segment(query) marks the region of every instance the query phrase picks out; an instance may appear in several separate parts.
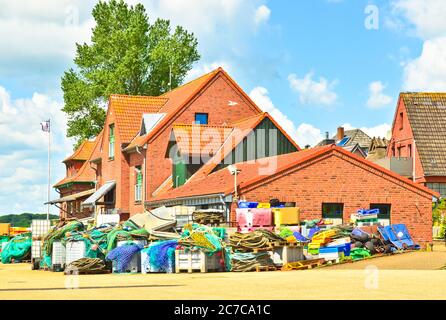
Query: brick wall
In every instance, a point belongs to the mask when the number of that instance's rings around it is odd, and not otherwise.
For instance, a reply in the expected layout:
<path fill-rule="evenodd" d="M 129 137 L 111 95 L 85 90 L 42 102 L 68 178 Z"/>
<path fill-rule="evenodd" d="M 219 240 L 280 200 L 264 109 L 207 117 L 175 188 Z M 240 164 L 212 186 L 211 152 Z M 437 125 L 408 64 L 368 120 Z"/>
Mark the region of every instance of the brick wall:
<path fill-rule="evenodd" d="M 152 140 L 148 146 L 147 155 L 147 166 L 146 170 L 147 178 L 147 198 L 150 198 L 153 192 L 171 175 L 172 167 L 171 160 L 166 158 L 165 156 L 171 132 L 172 126 L 175 123 L 190 124 L 194 122 L 195 113 L 209 113 L 208 122 L 209 125 L 221 125 L 236 121 L 259 113 L 245 99 L 239 91 L 235 89 L 223 75 L 220 75 L 206 88 L 202 92 L 186 109 L 177 115 L 175 119 L 167 126 Z M 238 104 L 234 106 L 227 105 L 229 101 L 237 102 Z"/>
<path fill-rule="evenodd" d="M 392 138 L 387 150 L 387 156 L 390 157 L 392 156 L 409 157 L 412 155 L 410 150 L 413 145 L 413 133 L 408 119 L 406 109 L 403 100 L 399 99 L 396 112 L 395 117 L 394 125 L 392 129 Z M 416 149 L 416 142 L 415 145 L 415 173 L 417 182 L 425 182 L 424 175 L 420 158 L 417 150 Z M 393 147 L 395 150 L 395 155 L 393 155 Z M 401 112 L 403 116 L 401 120 Z"/>
<path fill-rule="evenodd" d="M 421 242 L 432 242 L 432 221 L 431 196 L 401 181 L 386 175 L 355 160 L 342 155 L 331 154 L 322 159 L 307 165 L 300 170 L 290 171 L 271 181 L 264 181 L 250 189 L 242 190 L 240 195 L 248 200 L 266 202 L 273 198 L 277 198 L 283 201 L 295 201 L 301 209 L 301 219 L 314 219 L 321 218 L 322 202 L 344 203 L 344 221 L 348 221 L 353 213 L 360 208 L 369 208 L 371 203 L 391 204 L 391 224 L 405 223 L 410 233 L 415 240 Z M 235 222 L 235 205 L 231 206 L 231 220 Z"/>

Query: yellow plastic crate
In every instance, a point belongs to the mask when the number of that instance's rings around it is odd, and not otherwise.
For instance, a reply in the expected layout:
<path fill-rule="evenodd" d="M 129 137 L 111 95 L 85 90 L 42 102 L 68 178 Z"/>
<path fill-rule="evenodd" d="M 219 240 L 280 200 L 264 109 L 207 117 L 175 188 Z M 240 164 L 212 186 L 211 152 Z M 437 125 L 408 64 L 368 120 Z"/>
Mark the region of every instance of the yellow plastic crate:
<path fill-rule="evenodd" d="M 300 209 L 296 207 L 287 207 L 283 208 L 274 208 L 273 210 L 274 218 L 274 222 L 276 226 L 287 225 L 294 225 L 299 224 L 300 218 L 299 220 L 300 214 Z"/>
<path fill-rule="evenodd" d="M 270 203 L 258 203 L 257 209 L 258 208 L 262 208 L 269 209 L 270 207 Z"/>

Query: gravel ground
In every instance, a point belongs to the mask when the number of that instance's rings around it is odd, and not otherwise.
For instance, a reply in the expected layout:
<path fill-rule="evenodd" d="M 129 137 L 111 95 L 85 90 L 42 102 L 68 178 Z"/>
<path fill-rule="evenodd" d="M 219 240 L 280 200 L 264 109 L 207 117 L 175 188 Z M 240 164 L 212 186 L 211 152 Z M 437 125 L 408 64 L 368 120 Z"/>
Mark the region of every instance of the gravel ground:
<path fill-rule="evenodd" d="M 437 270 L 446 263 L 446 250 L 442 247 L 436 247 L 433 252 L 417 252 L 379 258 L 348 264 L 304 271 L 272 272 L 188 274 L 159 274 L 67 276 L 60 273 L 41 271 L 32 271 L 29 264 L 0 265 L 0 299 L 271 299 L 446 299 L 446 270 Z"/>

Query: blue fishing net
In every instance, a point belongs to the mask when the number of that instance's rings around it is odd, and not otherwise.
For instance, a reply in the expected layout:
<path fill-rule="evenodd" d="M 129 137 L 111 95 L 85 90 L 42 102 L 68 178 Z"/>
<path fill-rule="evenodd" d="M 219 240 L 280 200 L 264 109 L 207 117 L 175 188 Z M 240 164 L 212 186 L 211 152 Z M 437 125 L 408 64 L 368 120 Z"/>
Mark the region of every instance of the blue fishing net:
<path fill-rule="evenodd" d="M 151 269 L 155 272 L 173 272 L 175 263 L 175 250 L 178 244 L 178 240 L 169 240 L 155 243 L 151 245 L 147 249 L 143 249 L 147 252 L 149 259 L 145 263 L 147 268 L 147 263 L 150 264 Z"/>
<path fill-rule="evenodd" d="M 142 245 L 129 242 L 123 245 L 112 250 L 107 254 L 106 259 L 112 261 L 116 263 L 116 268 L 119 273 L 125 272 L 127 267 L 131 261 L 134 255 L 143 249 Z"/>

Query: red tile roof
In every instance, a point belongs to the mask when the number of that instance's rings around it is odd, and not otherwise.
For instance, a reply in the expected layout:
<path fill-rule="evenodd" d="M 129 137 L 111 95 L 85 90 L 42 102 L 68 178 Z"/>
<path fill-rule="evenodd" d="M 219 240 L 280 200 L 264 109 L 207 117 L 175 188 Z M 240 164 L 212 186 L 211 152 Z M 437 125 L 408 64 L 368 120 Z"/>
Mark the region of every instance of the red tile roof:
<path fill-rule="evenodd" d="M 96 177 L 96 172 L 90 167 L 90 161 L 85 161 L 85 162 L 78 171 L 77 173 L 70 177 L 66 177 L 56 183 L 53 187 L 56 188 L 68 183 L 81 182 L 94 182 Z M 95 139 L 92 143 L 91 150 L 88 160 L 94 159 L 95 155 L 99 154 L 100 146 L 102 139 L 102 135 L 103 131 L 101 131 L 99 135 Z"/>
<path fill-rule="evenodd" d="M 217 75 L 222 74 L 226 77 L 233 86 L 239 90 L 242 95 L 258 113 L 262 112 L 250 98 L 222 68 L 219 68 L 198 78 L 160 96 L 160 98 L 164 98 L 167 99 L 165 104 L 156 112 L 165 113 L 167 114 L 153 129 L 149 134 L 143 136 L 146 138 L 139 141 L 139 146 L 142 146 L 155 136 L 163 128 L 172 121 L 172 119 L 180 113 L 182 109 L 186 107 L 190 101 L 214 79 L 215 79 Z M 136 136 L 137 130 L 133 134 L 132 138 Z M 131 149 L 127 147 L 126 150 Z"/>
<path fill-rule="evenodd" d="M 168 100 L 169 99 L 161 97 L 141 96 L 115 95 L 111 95 L 109 103 L 113 108 L 115 113 L 117 132 L 121 139 L 121 143 L 128 143 L 133 139 L 140 128 L 141 121 L 143 113 L 158 113 Z"/>
<path fill-rule="evenodd" d="M 73 160 L 76 161 L 85 161 L 89 159 L 93 151 L 94 146 L 95 142 L 93 141 L 85 140 L 75 151 L 72 155 L 63 160 L 63 163 Z"/>
<path fill-rule="evenodd" d="M 372 168 L 378 170 L 428 194 L 439 197 L 439 194 L 421 185 L 415 183 L 390 171 L 342 149 L 334 145 L 327 145 L 288 154 L 251 161 L 236 164 L 235 166 L 242 171 L 237 175 L 237 180 L 239 188 L 244 188 L 261 181 L 270 176 L 283 172 L 307 161 L 313 160 L 317 157 L 333 152 L 338 152 L 363 163 Z M 148 200 L 148 203 L 171 199 L 192 197 L 202 195 L 223 194 L 227 195 L 232 193 L 234 188 L 234 178 L 226 168 L 203 177 L 192 180 L 180 187 Z"/>
<path fill-rule="evenodd" d="M 223 126 L 197 125 L 183 124 L 174 124 L 172 131 L 174 136 L 179 150 L 183 155 L 190 154 L 203 154 L 214 155 L 226 140 L 233 130 L 233 127 Z"/>

